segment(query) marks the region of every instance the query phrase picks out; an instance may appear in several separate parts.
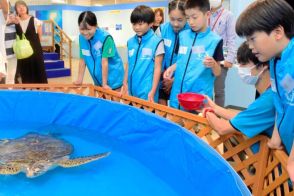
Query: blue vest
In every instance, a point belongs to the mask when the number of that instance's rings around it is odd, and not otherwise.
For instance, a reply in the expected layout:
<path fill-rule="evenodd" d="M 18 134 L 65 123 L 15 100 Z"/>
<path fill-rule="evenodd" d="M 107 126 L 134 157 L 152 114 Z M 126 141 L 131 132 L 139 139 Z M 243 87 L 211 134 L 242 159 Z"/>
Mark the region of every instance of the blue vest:
<path fill-rule="evenodd" d="M 146 100 L 148 100 L 148 94 L 152 88 L 153 82 L 154 71 L 155 63 L 155 56 L 157 48 L 159 44 L 162 40 L 155 35 L 151 28 L 143 37 L 142 35 L 141 42 L 137 35 L 129 39 L 127 44 L 128 48 L 128 82 L 129 94 L 136 97 Z M 157 103 L 158 97 L 158 89 L 155 95 L 154 99 Z"/>
<path fill-rule="evenodd" d="M 165 51 L 165 53 L 163 63 L 163 67 L 164 71 L 166 69 L 175 63 L 176 63 L 177 58 L 177 54 L 175 52 L 176 41 L 177 41 L 179 34 L 181 31 L 189 29 L 189 25 L 187 23 L 179 33 L 175 33 L 171 24 L 169 22 L 164 24 L 163 23 L 160 27 L 160 30 L 162 39 L 164 39 Z"/>
<path fill-rule="evenodd" d="M 89 40 L 86 39 L 80 34 L 79 39 L 82 56 L 96 85 L 102 86 L 102 54 L 103 48 L 106 38 L 110 37 L 111 35 L 105 31 L 99 28 L 97 28 L 95 33 L 93 37 Z M 121 87 L 123 82 L 124 72 L 123 63 L 121 58 L 118 53 L 115 47 L 115 56 L 108 59 L 108 79 L 107 83 L 112 89 L 116 89 Z"/>
<path fill-rule="evenodd" d="M 294 134 L 294 73 L 294 38 L 292 38 L 287 47 L 283 51 L 280 59 L 276 58 L 271 60 L 270 63 L 271 83 L 272 89 L 274 96 L 274 103 L 276 108 L 277 116 L 276 122 L 279 133 L 283 143 L 289 155 L 293 144 Z"/>
<path fill-rule="evenodd" d="M 170 105 L 171 107 L 180 109 L 179 103 L 177 97 L 178 94 L 186 92 L 191 92 L 203 94 L 207 95 L 212 98 L 215 77 L 213 73 L 211 68 L 208 68 L 203 64 L 203 60 L 206 55 L 213 57 L 216 48 L 221 39 L 221 38 L 208 28 L 205 32 L 198 33 L 194 32 L 190 29 L 184 31 L 180 33 L 180 45 L 179 52 L 176 63 L 176 69 L 170 99 Z"/>

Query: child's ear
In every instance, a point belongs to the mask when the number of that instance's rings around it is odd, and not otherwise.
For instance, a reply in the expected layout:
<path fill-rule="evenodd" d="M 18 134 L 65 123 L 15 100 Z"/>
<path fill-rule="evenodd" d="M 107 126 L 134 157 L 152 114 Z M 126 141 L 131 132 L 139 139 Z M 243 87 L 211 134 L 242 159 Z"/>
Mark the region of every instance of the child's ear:
<path fill-rule="evenodd" d="M 280 40 L 286 36 L 285 33 L 284 29 L 281 25 L 279 26 L 273 30 L 274 35 L 276 40 Z"/>

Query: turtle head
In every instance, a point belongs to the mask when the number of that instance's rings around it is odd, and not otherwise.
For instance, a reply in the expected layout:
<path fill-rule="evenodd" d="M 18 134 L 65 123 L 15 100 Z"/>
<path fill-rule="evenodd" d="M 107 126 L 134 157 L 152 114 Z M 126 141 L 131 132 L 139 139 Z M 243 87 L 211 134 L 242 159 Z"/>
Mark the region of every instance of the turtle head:
<path fill-rule="evenodd" d="M 35 163 L 26 169 L 27 170 L 26 172 L 26 176 L 29 178 L 34 178 L 39 176 L 45 173 L 51 166 L 51 164 L 48 164 L 50 163 L 43 161 L 45 162 L 39 162 Z"/>

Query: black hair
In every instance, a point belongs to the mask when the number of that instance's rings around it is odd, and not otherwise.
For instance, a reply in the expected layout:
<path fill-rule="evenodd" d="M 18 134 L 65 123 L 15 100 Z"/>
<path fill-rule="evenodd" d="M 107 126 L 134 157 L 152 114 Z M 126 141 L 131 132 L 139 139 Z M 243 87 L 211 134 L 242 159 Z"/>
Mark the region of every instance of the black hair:
<path fill-rule="evenodd" d="M 174 10 L 180 10 L 185 16 L 185 8 L 186 0 L 175 0 L 171 1 L 168 5 L 168 13 L 169 13 Z"/>
<path fill-rule="evenodd" d="M 78 18 L 78 25 L 83 29 L 87 29 L 87 23 L 90 26 L 97 26 L 97 20 L 96 16 L 93 12 L 89 11 L 85 11 L 81 13 Z"/>
<path fill-rule="evenodd" d="M 255 64 L 257 68 L 261 66 L 262 64 L 258 59 L 252 52 L 247 43 L 248 42 L 243 42 L 240 46 L 237 51 L 237 60 L 239 64 L 246 64 L 251 62 Z"/>
<path fill-rule="evenodd" d="M 247 9 L 240 15 L 236 23 L 236 31 L 239 36 L 252 36 L 256 32 L 265 32 L 269 35 L 276 27 L 283 26 L 286 36 L 290 39 L 294 36 L 294 11 L 290 5 L 286 1 L 282 0 L 258 0 L 253 3 L 249 5 Z"/>
<path fill-rule="evenodd" d="M 17 16 L 18 15 L 17 8 L 18 5 L 22 5 L 26 7 L 27 11 L 27 14 L 29 14 L 29 9 L 26 3 L 24 2 L 26 1 L 21 0 L 17 0 L 19 1 L 16 1 L 14 8 L 16 12 Z"/>
<path fill-rule="evenodd" d="M 155 15 L 153 11 L 150 7 L 143 5 L 139 5 L 141 6 L 138 6 L 132 11 L 130 19 L 131 23 L 134 24 L 138 23 L 143 22 L 150 24 L 153 23 L 155 19 Z"/>
<path fill-rule="evenodd" d="M 185 7 L 185 9 L 193 9 L 198 8 L 200 11 L 205 12 L 210 11 L 210 5 L 209 0 L 187 0 Z"/>

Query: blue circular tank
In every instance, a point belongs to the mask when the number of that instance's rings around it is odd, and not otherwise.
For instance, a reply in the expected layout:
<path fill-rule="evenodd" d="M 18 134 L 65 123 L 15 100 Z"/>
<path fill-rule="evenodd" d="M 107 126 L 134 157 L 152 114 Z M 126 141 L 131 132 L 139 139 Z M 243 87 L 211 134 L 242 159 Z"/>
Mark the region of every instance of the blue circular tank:
<path fill-rule="evenodd" d="M 122 104 L 96 98 L 69 94 L 31 91 L 0 91 L 0 139 L 11 139 L 20 137 L 28 132 L 38 132 L 55 136 L 66 140 L 74 146 L 74 151 L 71 158 L 109 151 L 111 151 L 110 155 L 106 158 L 73 168 L 65 168 L 57 167 L 36 178 L 29 179 L 22 173 L 15 175 L 0 175 L 0 195 L 90 195 L 113 196 L 122 195 L 130 196 L 134 195 L 147 196 L 151 195 L 168 196 L 178 195 L 182 196 L 203 195 L 216 196 L 225 195 L 251 195 L 245 184 L 225 160 L 213 149 L 196 136 L 179 126 L 151 113 Z"/>

